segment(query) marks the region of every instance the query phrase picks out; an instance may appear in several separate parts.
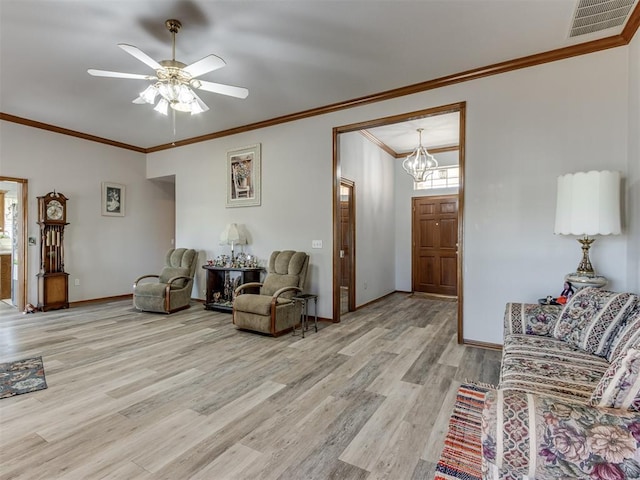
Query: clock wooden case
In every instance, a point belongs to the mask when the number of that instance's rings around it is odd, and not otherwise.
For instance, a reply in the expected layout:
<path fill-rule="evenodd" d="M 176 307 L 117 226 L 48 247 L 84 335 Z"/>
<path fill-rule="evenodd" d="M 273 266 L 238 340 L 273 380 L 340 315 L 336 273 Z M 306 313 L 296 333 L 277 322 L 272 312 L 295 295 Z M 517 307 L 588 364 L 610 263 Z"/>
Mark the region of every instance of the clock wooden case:
<path fill-rule="evenodd" d="M 40 227 L 41 247 L 40 251 L 41 259 L 38 277 L 38 308 L 43 311 L 69 307 L 68 294 L 68 274 L 64 269 L 64 229 L 67 224 L 67 198 L 62 194 L 54 191 L 38 198 L 38 223 Z"/>

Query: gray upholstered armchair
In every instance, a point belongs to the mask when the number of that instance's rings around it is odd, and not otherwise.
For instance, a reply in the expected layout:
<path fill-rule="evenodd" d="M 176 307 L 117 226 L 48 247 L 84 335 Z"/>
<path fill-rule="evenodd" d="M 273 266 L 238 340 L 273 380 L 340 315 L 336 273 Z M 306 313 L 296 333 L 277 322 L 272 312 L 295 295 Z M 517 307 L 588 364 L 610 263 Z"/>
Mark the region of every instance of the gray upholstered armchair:
<path fill-rule="evenodd" d="M 169 250 L 166 255 L 165 265 L 159 275 L 151 274 L 144 275 L 136 279 L 133 285 L 133 302 L 136 309 L 155 312 L 171 313 L 184 309 L 189 308 L 193 283 L 198 256 L 196 250 L 181 248 Z M 141 282 L 142 279 L 155 278 L 155 282 Z"/>
<path fill-rule="evenodd" d="M 290 251 L 276 251 L 271 254 L 264 283 L 253 282 L 240 285 L 235 291 L 236 296 L 233 303 L 233 322 L 237 328 L 255 331 L 276 336 L 291 330 L 294 324 L 300 321 L 302 305 L 298 302 L 294 302 L 290 299 L 296 294 L 303 291 L 307 273 L 309 257 L 305 252 L 296 252 Z M 260 288 L 259 294 L 243 293 L 243 289 Z"/>

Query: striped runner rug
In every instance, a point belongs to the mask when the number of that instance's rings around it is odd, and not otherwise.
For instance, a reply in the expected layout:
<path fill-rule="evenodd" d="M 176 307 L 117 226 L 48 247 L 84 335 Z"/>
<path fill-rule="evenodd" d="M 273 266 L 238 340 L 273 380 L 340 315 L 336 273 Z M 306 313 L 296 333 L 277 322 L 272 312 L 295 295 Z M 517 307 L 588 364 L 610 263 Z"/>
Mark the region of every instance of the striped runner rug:
<path fill-rule="evenodd" d="M 470 480 L 482 480 L 481 424 L 481 418 L 485 394 L 490 389 L 472 384 L 464 384 L 459 387 L 453 411 L 449 423 L 449 429 L 445 441 L 445 445 L 437 466 L 434 480 L 455 480 L 459 479 Z"/>

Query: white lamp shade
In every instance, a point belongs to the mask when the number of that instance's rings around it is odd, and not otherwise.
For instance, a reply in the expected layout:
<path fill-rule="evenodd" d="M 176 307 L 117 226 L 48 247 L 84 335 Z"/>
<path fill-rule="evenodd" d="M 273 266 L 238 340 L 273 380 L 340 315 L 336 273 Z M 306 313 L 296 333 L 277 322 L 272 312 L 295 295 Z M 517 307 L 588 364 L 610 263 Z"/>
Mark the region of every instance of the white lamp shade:
<path fill-rule="evenodd" d="M 563 175 L 558 178 L 557 185 L 557 197 L 555 226 L 554 233 L 568 235 L 605 235 L 621 233 L 620 206 L 620 173 L 615 171 L 589 171 Z"/>
<path fill-rule="evenodd" d="M 227 225 L 225 229 L 220 236 L 220 244 L 223 245 L 227 244 L 232 245 L 244 245 L 248 242 L 245 234 L 244 236 L 244 232 L 239 229 L 236 223 L 232 223 Z"/>

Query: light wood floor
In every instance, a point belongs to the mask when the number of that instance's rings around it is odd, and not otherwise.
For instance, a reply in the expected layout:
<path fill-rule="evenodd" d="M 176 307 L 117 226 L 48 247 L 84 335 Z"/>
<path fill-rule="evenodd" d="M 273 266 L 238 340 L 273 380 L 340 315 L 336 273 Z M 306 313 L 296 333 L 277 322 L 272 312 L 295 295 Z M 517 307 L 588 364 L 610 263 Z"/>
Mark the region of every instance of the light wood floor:
<path fill-rule="evenodd" d="M 0 362 L 42 355 L 49 389 L 0 400 L 0 478 L 5 479 L 282 479 L 432 479 L 458 385 L 466 379 L 497 383 L 500 352 L 456 345 L 456 303 L 396 294 L 343 317 L 341 324 L 325 324 L 318 333 L 309 332 L 305 339 L 288 335 L 275 339 L 234 329 L 229 314 L 205 311 L 200 304 L 171 316 L 135 312 L 130 303 L 122 301 L 26 315 L 0 305 Z"/>

